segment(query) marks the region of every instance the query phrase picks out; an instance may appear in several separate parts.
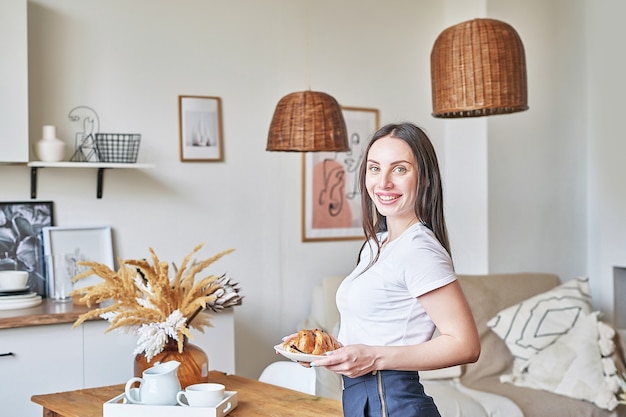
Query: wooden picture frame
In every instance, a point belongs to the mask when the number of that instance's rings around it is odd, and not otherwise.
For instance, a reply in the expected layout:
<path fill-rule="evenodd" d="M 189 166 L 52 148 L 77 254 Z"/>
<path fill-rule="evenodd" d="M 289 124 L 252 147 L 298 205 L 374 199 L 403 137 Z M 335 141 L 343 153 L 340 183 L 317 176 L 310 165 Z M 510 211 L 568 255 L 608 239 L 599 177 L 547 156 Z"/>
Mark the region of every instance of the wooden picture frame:
<path fill-rule="evenodd" d="M 43 244 L 41 234 L 42 229 L 54 224 L 53 201 L 18 201 L 16 202 L 0 202 L 0 270 L 23 270 L 29 272 L 28 285 L 30 290 L 42 296 L 46 296 L 46 287 Z"/>
<path fill-rule="evenodd" d="M 351 149 L 347 152 L 305 152 L 302 157 L 302 242 L 349 240 L 364 240 L 364 235 L 362 227 L 361 198 L 358 183 L 359 166 L 369 139 L 379 127 L 379 110 L 374 108 L 350 107 L 341 107 L 348 132 L 348 137 Z"/>
<path fill-rule="evenodd" d="M 224 157 L 223 146 L 222 109 L 221 98 L 209 96 L 189 96 L 179 95 L 178 99 L 179 115 L 179 133 L 180 161 L 185 162 L 212 162 L 223 161 Z"/>

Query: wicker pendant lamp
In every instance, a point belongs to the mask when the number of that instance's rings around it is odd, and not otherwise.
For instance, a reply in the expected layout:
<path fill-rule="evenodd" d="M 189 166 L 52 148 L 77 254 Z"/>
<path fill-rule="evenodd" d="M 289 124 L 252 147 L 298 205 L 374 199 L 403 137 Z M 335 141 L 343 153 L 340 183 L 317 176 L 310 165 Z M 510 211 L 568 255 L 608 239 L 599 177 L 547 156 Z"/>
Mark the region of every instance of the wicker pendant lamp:
<path fill-rule="evenodd" d="M 433 116 L 443 118 L 476 117 L 517 112 L 527 110 L 527 78 L 524 48 L 521 40 L 515 29 L 505 22 L 493 19 L 480 18 L 460 23 L 444 30 L 435 41 L 431 54 L 431 71 Z"/>
<path fill-rule="evenodd" d="M 319 151 L 348 151 L 349 147 L 346 127 L 341 108 L 333 97 L 323 92 L 314 92 L 309 90 L 289 94 L 283 97 L 278 103 L 270 125 L 266 151 L 277 151 L 312 152 Z"/>

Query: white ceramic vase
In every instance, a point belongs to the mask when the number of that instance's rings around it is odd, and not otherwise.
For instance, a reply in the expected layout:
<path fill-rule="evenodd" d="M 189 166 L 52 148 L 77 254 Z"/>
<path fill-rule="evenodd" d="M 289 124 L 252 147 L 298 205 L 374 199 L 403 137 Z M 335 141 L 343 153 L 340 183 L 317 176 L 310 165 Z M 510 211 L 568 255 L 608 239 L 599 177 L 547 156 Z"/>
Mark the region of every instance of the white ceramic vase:
<path fill-rule="evenodd" d="M 40 161 L 47 162 L 58 162 L 63 160 L 65 156 L 65 151 L 66 143 L 56 137 L 56 131 L 55 126 L 47 125 L 43 127 L 43 138 L 36 143 L 36 154 Z"/>

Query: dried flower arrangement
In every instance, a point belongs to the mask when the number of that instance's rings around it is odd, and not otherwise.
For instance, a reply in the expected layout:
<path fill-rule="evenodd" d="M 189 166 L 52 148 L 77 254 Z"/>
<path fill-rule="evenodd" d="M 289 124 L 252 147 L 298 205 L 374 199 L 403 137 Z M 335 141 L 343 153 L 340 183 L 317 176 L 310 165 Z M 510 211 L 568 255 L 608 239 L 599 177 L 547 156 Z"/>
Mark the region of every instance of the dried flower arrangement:
<path fill-rule="evenodd" d="M 72 295 L 80 296 L 80 301 L 90 306 L 102 303 L 99 307 L 81 315 L 72 326 L 75 327 L 90 319 L 100 317 L 110 322 L 107 332 L 119 328 L 125 328 L 139 336 L 134 354 L 145 353 L 148 362 L 156 355 L 161 352 L 169 337 L 178 341 L 178 349 L 181 353 L 185 336 L 191 338 L 190 326 L 202 332 L 205 326 L 211 326 L 210 317 L 206 310 L 218 312 L 225 308 L 241 304 L 242 298 L 236 283 L 224 275 L 212 275 L 196 280 L 196 275 L 223 256 L 232 252 L 232 249 L 221 252 L 214 256 L 198 262 L 190 260 L 203 245 L 199 244 L 184 259 L 179 269 L 174 265 L 174 277 L 170 278 L 168 262 L 160 261 L 151 247 L 150 250 L 152 264 L 146 260 L 117 260 L 121 267 L 116 272 L 107 266 L 96 262 L 79 262 L 90 269 L 75 276 L 72 280 L 76 281 L 95 274 L 104 280 L 100 283 L 73 291 Z"/>

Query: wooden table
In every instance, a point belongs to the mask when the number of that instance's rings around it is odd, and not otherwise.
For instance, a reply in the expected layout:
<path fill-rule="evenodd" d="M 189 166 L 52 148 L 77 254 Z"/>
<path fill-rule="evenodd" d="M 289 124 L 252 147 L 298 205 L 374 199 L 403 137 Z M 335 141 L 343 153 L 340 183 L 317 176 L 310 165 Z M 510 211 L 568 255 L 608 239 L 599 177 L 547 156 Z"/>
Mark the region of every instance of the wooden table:
<path fill-rule="evenodd" d="M 306 394 L 243 377 L 235 375 L 228 375 L 218 371 L 211 371 L 209 375 L 209 381 L 224 384 L 227 391 L 238 391 L 238 406 L 227 416 L 238 417 L 288 417 L 297 416 L 301 417 L 342 416 L 342 407 L 340 401 Z M 32 401 L 43 406 L 43 417 L 103 417 L 103 404 L 120 394 L 124 392 L 124 384 L 112 386 L 33 396 Z"/>

